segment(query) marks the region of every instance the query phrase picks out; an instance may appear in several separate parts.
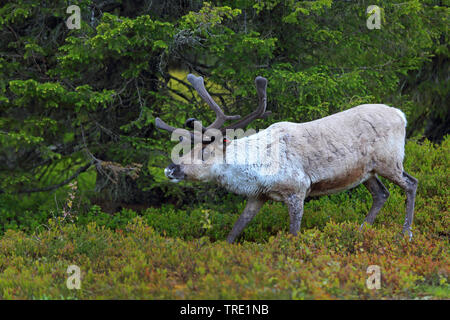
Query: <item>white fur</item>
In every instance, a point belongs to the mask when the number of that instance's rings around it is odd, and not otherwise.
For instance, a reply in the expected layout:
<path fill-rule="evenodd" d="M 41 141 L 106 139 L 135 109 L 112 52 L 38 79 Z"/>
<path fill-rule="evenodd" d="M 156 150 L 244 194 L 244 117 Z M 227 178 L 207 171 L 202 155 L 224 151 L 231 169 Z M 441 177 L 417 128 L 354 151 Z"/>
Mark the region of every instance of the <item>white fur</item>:
<path fill-rule="evenodd" d="M 391 166 L 395 163 L 401 169 L 404 153 L 404 128 L 406 120 L 404 115 L 400 110 L 383 105 L 362 105 L 312 122 L 302 123 L 279 122 L 251 136 L 235 140 L 226 148 L 226 163 L 217 162 L 209 168 L 211 178 L 232 192 L 253 197 L 264 194 L 278 201 L 290 193 L 295 193 L 306 188 L 311 195 L 317 195 L 333 193 L 354 187 L 368 179 L 381 166 Z M 343 180 L 342 185 L 333 186 L 333 182 Z M 314 190 L 314 186 L 325 184 L 320 190 Z M 266 152 L 269 145 L 272 152 Z"/>
<path fill-rule="evenodd" d="M 199 164 L 182 164 L 182 169 L 187 178 L 204 181 L 214 180 L 232 192 L 252 197 L 266 196 L 275 200 L 284 200 L 289 194 L 303 193 L 311 195 L 330 194 L 354 187 L 363 182 L 376 173 L 383 175 L 401 175 L 403 162 L 406 118 L 400 110 L 381 104 L 366 104 L 310 122 L 302 123 L 278 122 L 263 130 L 250 136 L 234 140 L 226 147 L 225 164 L 221 155 Z M 185 159 L 190 159 L 189 154 Z"/>

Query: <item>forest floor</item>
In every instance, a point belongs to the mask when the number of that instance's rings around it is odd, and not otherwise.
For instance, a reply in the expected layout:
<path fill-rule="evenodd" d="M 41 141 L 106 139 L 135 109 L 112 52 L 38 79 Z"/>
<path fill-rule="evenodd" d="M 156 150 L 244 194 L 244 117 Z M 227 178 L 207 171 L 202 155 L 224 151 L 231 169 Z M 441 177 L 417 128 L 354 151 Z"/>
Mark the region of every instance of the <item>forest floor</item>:
<path fill-rule="evenodd" d="M 407 145 L 405 167 L 409 173 L 417 177 L 419 181 L 412 242 L 400 234 L 404 216 L 404 195 L 400 189 L 385 181 L 392 194 L 374 224 L 360 231 L 359 226 L 371 204 L 370 196 L 362 186 L 351 192 L 308 202 L 305 206 L 305 213 L 300 236 L 294 237 L 288 234 L 288 215 L 284 204 L 268 203 L 235 244 L 226 244 L 225 238 L 239 212 L 225 212 L 216 208 L 152 208 L 141 214 L 131 214 L 125 211 L 112 216 L 96 210 L 84 224 L 83 216 L 73 223 L 58 217 L 51 219 L 41 228 L 32 232 L 17 230 L 7 230 L 0 237 L 0 299 L 450 299 L 449 218 L 449 138 L 440 145 L 411 142 Z M 68 274 L 68 270 L 80 270 L 80 289 L 68 289 L 72 285 L 77 285 L 77 274 Z M 108 224 L 113 218 L 131 217 L 113 227 Z M 378 274 L 369 272 L 371 268 L 379 271 L 379 289 L 375 288 Z"/>

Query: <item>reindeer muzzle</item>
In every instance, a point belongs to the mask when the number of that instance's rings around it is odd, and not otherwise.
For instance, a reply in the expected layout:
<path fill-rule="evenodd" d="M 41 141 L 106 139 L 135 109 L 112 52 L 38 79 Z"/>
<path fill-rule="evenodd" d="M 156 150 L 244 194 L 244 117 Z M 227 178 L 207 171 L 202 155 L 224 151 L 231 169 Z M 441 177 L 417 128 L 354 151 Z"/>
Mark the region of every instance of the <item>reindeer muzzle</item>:
<path fill-rule="evenodd" d="M 164 172 L 167 178 L 169 178 L 171 181 L 176 183 L 185 178 L 185 176 L 181 169 L 180 165 L 175 164 L 171 163 L 168 167 L 165 168 Z"/>

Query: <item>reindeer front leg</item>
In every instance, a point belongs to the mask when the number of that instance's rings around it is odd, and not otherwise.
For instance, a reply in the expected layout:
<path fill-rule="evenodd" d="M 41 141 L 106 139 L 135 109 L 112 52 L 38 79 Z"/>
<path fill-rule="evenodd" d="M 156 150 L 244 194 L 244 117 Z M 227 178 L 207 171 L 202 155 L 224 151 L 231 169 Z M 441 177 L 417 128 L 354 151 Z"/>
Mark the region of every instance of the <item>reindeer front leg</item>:
<path fill-rule="evenodd" d="M 230 243 L 234 242 L 237 237 L 239 236 L 242 231 L 260 210 L 263 205 L 266 201 L 265 199 L 249 198 L 243 213 L 241 215 L 236 222 L 233 227 L 227 238 L 227 242 Z"/>
<path fill-rule="evenodd" d="M 295 193 L 297 194 L 292 194 L 286 197 L 285 201 L 288 207 L 290 219 L 290 233 L 295 236 L 299 233 L 300 229 L 303 212 L 303 207 L 304 203 L 305 195 L 304 193 Z"/>

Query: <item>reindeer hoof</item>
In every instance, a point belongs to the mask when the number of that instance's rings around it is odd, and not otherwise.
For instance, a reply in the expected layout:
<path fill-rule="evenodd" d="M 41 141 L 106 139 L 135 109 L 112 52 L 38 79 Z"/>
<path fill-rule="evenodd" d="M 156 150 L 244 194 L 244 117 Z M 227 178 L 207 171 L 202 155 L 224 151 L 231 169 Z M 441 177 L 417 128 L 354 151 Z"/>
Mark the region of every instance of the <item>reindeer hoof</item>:
<path fill-rule="evenodd" d="M 406 229 L 403 229 L 403 234 L 408 236 L 409 241 L 412 241 L 412 237 L 413 237 L 412 231 L 408 228 L 404 228 Z"/>
<path fill-rule="evenodd" d="M 362 231 L 364 227 L 368 224 L 367 221 L 365 221 L 360 225 L 359 230 L 360 231 Z"/>

